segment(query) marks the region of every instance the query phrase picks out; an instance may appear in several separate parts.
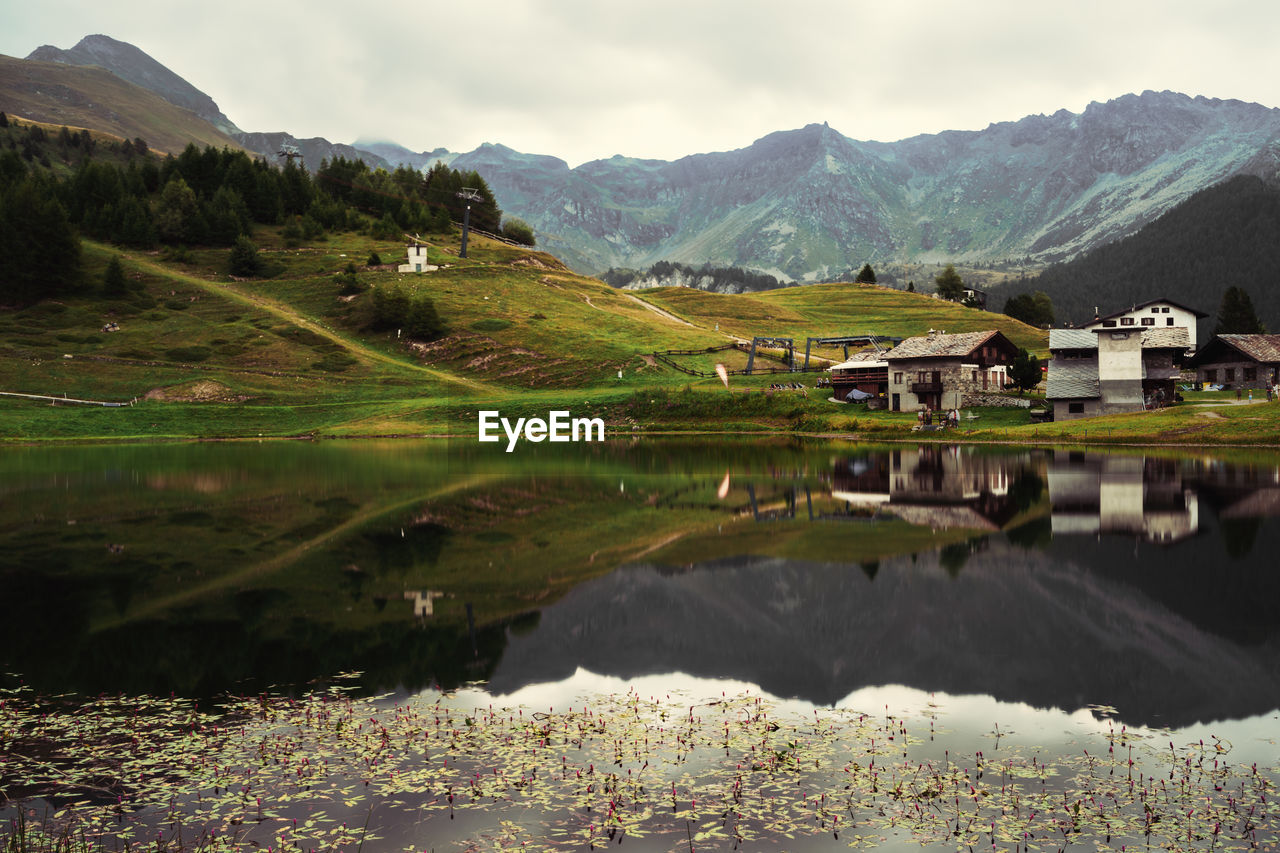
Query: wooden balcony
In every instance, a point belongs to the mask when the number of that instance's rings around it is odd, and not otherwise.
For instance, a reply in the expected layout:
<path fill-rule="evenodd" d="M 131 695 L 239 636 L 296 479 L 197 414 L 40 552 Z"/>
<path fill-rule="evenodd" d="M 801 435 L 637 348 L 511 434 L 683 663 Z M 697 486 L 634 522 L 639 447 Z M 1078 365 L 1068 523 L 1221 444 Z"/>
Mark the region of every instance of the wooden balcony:
<path fill-rule="evenodd" d="M 940 394 L 943 390 L 943 386 L 941 382 L 916 382 L 911 384 L 910 388 L 911 392 L 916 395 L 933 394 Z"/>

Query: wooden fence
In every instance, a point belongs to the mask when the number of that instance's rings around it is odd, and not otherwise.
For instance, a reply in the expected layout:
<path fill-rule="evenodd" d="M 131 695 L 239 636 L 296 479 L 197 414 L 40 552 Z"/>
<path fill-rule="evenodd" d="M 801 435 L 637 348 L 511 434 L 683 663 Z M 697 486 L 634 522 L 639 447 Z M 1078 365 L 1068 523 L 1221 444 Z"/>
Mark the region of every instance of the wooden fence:
<path fill-rule="evenodd" d="M 749 347 L 739 341 L 718 346 L 692 350 L 668 350 L 651 353 L 654 359 L 688 375 L 704 378 L 708 378 L 717 376 L 716 371 L 703 371 L 687 367 L 673 360 L 671 356 L 703 355 L 733 349 L 745 352 Z M 795 366 L 791 367 L 726 370 L 728 375 L 749 375 L 789 373 L 813 373 L 825 371 L 825 367 L 806 367 Z M 763 357 L 762 353 L 756 352 Z"/>

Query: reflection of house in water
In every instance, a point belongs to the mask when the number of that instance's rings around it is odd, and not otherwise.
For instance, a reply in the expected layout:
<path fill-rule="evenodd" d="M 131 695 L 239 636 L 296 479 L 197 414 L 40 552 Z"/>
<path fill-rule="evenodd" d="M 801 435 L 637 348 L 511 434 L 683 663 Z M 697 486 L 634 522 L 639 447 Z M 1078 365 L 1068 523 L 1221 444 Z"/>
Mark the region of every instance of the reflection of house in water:
<path fill-rule="evenodd" d="M 1053 535 L 1109 532 L 1135 535 L 1152 542 L 1167 543 L 1178 541 L 1195 534 L 1199 528 L 1199 499 L 1183 478 L 1183 471 L 1176 461 L 1141 457 L 1101 456 L 1061 452 L 1056 454 L 1047 472 L 1052 510 Z"/>
<path fill-rule="evenodd" d="M 432 590 L 408 590 L 403 593 L 403 598 L 413 602 L 413 610 L 415 618 L 424 619 L 434 615 L 434 600 L 444 597 L 444 592 Z"/>
<path fill-rule="evenodd" d="M 1280 516 L 1280 467 L 1272 465 L 1236 465 L 1214 460 L 1208 460 L 1196 467 L 1191 475 L 1184 474 L 1204 502 L 1214 509 L 1223 520 L 1271 517 Z"/>
<path fill-rule="evenodd" d="M 966 447 L 925 446 L 920 448 L 898 449 L 865 459 L 844 459 L 837 461 L 833 474 L 832 497 L 843 502 L 850 511 L 873 509 L 895 516 L 910 523 L 937 529 L 958 528 L 998 531 L 1015 515 L 1019 509 L 1009 495 L 1010 475 L 1025 465 L 1026 459 L 976 454 Z"/>

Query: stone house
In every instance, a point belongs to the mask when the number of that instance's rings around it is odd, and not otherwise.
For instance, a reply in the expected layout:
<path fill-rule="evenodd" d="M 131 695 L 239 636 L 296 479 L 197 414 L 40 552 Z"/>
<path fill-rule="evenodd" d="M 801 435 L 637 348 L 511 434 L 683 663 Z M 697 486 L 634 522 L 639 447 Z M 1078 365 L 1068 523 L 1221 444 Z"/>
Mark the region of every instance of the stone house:
<path fill-rule="evenodd" d="M 1280 383 L 1280 335 L 1268 334 L 1223 334 L 1215 336 L 1193 356 L 1189 363 L 1196 371 L 1198 383 L 1221 384 L 1228 389 L 1252 389 L 1261 390 Z"/>
<path fill-rule="evenodd" d="M 1050 352 L 1046 400 L 1053 410 L 1055 421 L 1143 410 L 1151 404 L 1174 400 L 1175 386 L 1189 346 L 1189 331 L 1186 327 L 1148 326 L 1098 326 L 1091 329 L 1050 329 Z"/>
<path fill-rule="evenodd" d="M 889 408 L 894 411 L 945 410 L 970 405 L 969 399 L 986 392 L 1003 390 L 1008 383 L 1007 368 L 1020 351 L 1002 332 L 992 330 L 957 334 L 930 331 L 927 335 L 907 338 L 883 356 L 887 363 Z"/>

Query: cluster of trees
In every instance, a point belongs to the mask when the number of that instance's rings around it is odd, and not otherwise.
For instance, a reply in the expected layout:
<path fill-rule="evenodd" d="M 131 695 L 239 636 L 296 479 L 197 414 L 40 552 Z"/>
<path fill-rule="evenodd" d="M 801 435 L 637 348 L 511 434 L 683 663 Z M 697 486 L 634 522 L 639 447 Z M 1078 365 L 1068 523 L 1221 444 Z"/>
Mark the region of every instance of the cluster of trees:
<path fill-rule="evenodd" d="M 46 297 L 59 296 L 77 287 L 82 275 L 79 240 L 57 195 L 57 182 L 46 173 L 28 174 L 13 151 L 0 152 L 0 305 L 6 306 L 26 304 Z"/>
<path fill-rule="evenodd" d="M 1240 287 L 1231 286 L 1224 293 L 1218 315 L 1218 321 L 1213 334 L 1266 334 L 1266 327 L 1257 316 L 1252 300 L 1247 291 Z"/>
<path fill-rule="evenodd" d="M 502 215 L 486 182 L 475 172 L 460 172 L 438 163 L 426 174 L 402 167 L 391 173 L 341 158 L 323 163 L 314 177 L 289 160 L 282 168 L 237 151 L 189 146 L 177 157 L 157 158 L 142 139 L 112 141 L 65 129 L 53 134 L 38 126 L 13 122 L 0 112 L 0 305 L 21 305 L 67 292 L 80 284 L 79 240 L 81 235 L 133 248 L 192 245 L 234 247 L 230 263 L 233 275 L 260 275 L 263 268 L 249 239 L 257 225 L 283 225 L 286 244 L 322 238 L 326 231 L 366 229 L 382 239 L 399 239 L 404 232 L 446 232 L 462 217 L 468 201 L 456 195 L 463 187 L 476 191 L 480 200 L 470 202 L 473 228 L 503 232 Z M 532 229 L 517 219 L 506 223 L 513 239 L 532 245 Z"/>
<path fill-rule="evenodd" d="M 791 285 L 768 274 L 736 267 L 717 267 L 707 264 L 697 267 L 663 260 L 654 264 L 646 270 L 611 268 L 599 277 L 610 286 L 622 288 L 637 280 L 652 279 L 665 283 L 680 284 L 693 281 L 696 288 L 716 292 L 752 292 L 783 288 Z"/>
<path fill-rule="evenodd" d="M 437 339 L 443 334 L 445 327 L 431 299 L 424 295 L 412 295 L 397 285 L 378 287 L 373 290 L 371 328 L 380 331 L 395 331 L 405 337 L 420 341 L 429 341 Z"/>
<path fill-rule="evenodd" d="M 1042 290 L 1032 293 L 1023 293 L 1008 297 L 1002 313 L 1028 324 L 1042 328 L 1051 328 L 1055 323 L 1052 301 Z"/>

